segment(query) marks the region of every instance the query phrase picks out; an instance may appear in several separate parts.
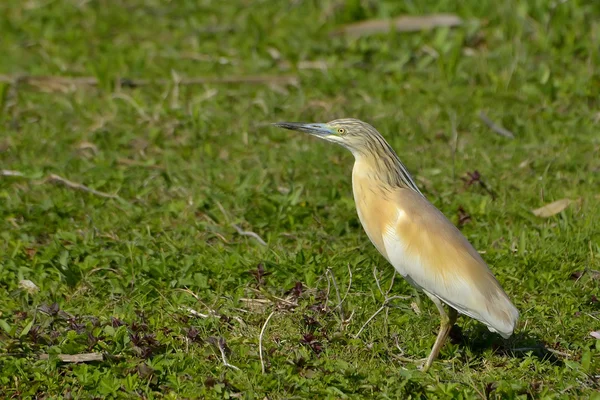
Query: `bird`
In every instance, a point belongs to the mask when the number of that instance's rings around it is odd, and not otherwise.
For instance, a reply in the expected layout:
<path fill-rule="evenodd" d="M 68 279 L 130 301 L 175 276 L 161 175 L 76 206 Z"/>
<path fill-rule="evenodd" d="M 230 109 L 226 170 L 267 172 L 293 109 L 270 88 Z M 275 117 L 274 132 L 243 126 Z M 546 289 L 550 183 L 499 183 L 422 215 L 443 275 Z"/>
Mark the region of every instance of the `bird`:
<path fill-rule="evenodd" d="M 435 304 L 440 315 L 440 328 L 431 351 L 420 367 L 424 373 L 432 366 L 460 313 L 479 321 L 489 329 L 507 339 L 514 333 L 519 317 L 519 312 L 481 256 L 454 224 L 425 197 L 396 153 L 381 134 L 372 125 L 357 119 L 345 118 L 323 123 L 278 122 L 272 125 L 285 129 L 304 132 L 321 139 L 341 145 L 353 154 L 352 189 L 358 216 L 363 228 L 373 245 L 406 281 L 423 293 Z"/>

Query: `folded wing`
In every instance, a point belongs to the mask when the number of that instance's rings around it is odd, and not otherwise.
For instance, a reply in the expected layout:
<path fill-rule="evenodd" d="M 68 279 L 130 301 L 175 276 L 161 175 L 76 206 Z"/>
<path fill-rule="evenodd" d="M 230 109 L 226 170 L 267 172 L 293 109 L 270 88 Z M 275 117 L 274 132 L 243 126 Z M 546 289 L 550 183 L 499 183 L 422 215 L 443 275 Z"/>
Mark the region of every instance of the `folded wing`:
<path fill-rule="evenodd" d="M 383 243 L 388 260 L 408 281 L 451 306 L 461 313 L 476 319 L 485 324 L 491 331 L 496 332 L 506 338 L 512 334 L 518 319 L 519 313 L 506 294 L 482 258 L 456 227 L 437 209 L 419 194 L 409 189 L 397 189 L 390 198 L 397 210 L 397 217 L 391 219 L 391 223 L 382 229 Z"/>

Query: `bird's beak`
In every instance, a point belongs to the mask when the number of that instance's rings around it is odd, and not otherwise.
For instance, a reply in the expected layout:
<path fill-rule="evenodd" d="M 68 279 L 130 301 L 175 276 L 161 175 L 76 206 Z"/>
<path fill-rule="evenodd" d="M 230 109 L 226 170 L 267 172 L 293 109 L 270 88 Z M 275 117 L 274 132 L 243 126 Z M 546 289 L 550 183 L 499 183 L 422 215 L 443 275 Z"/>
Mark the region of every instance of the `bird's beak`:
<path fill-rule="evenodd" d="M 279 122 L 272 125 L 286 129 L 298 131 L 305 132 L 318 137 L 326 137 L 332 135 L 332 131 L 330 127 L 327 126 L 327 124 L 319 123 L 305 123 L 283 122 Z"/>

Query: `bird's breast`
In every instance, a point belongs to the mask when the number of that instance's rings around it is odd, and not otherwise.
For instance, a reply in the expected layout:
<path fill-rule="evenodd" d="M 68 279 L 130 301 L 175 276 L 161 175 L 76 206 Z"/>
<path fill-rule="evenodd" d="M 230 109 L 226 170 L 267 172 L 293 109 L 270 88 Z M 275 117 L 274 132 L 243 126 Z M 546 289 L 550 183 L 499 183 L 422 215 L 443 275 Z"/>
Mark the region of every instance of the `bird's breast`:
<path fill-rule="evenodd" d="M 392 220 L 396 218 L 398 210 L 387 200 L 385 191 L 376 180 L 371 179 L 368 175 L 357 172 L 355 167 L 353 174 L 353 192 L 359 219 L 368 237 L 380 253 L 389 261 L 383 239 L 384 232 Z"/>

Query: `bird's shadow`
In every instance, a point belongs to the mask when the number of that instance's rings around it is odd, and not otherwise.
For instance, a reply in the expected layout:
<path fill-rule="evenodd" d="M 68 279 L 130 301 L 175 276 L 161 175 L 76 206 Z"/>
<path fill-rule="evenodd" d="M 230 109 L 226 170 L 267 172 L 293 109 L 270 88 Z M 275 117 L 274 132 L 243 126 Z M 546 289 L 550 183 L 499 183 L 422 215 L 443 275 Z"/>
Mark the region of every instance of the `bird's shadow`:
<path fill-rule="evenodd" d="M 450 333 L 450 341 L 455 344 L 461 347 L 465 347 L 478 356 L 482 355 L 487 350 L 492 349 L 498 354 L 513 358 L 524 359 L 531 355 L 545 362 L 551 363 L 552 365 L 563 366 L 564 362 L 558 355 L 556 350 L 549 349 L 541 338 L 527 331 L 520 331 L 515 333 L 507 340 L 502 339 L 499 335 L 491 332 L 484 326 L 478 324 L 463 330 L 459 325 L 454 325 Z"/>

